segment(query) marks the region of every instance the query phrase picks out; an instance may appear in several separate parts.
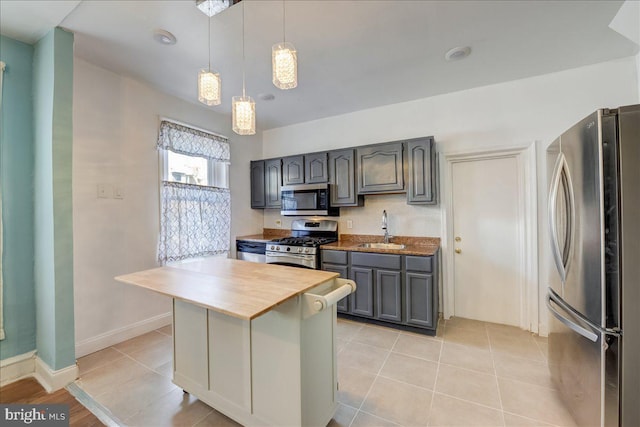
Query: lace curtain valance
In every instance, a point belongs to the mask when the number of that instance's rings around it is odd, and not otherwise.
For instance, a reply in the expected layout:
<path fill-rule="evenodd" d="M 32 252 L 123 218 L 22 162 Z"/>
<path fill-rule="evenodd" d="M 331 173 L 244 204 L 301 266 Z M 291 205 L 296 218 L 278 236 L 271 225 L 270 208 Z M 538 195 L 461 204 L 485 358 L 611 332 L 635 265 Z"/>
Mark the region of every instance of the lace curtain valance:
<path fill-rule="evenodd" d="M 158 142 L 158 148 L 165 149 L 169 149 L 174 152 L 182 154 L 202 156 L 213 160 L 229 162 L 230 158 L 230 149 L 229 144 L 226 138 L 178 124 L 170 121 L 161 120 Z"/>

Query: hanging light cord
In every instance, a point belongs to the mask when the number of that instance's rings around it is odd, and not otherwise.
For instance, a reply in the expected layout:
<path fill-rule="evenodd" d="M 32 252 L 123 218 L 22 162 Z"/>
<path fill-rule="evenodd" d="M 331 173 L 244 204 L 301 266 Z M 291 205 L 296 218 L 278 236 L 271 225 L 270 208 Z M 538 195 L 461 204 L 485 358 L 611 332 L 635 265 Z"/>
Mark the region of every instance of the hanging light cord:
<path fill-rule="evenodd" d="M 245 4 L 243 1 L 242 14 L 242 65 L 243 91 L 243 99 L 245 96 Z"/>
<path fill-rule="evenodd" d="M 286 41 L 285 34 L 286 34 L 285 29 L 286 17 L 285 0 L 282 1 L 283 13 L 283 45 Z"/>
<path fill-rule="evenodd" d="M 208 20 L 208 56 L 209 60 L 208 67 L 208 71 L 211 72 L 211 17 L 209 17 Z"/>

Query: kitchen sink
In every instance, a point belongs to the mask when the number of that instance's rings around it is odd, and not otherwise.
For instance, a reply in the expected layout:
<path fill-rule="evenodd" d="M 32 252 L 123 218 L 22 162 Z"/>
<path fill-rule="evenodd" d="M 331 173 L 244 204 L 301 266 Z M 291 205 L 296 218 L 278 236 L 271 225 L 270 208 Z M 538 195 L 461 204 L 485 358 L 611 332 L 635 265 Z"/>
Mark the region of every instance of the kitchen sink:
<path fill-rule="evenodd" d="M 388 249 L 397 250 L 404 249 L 405 245 L 403 244 L 387 243 L 364 243 L 357 246 L 362 248 L 381 249 Z"/>

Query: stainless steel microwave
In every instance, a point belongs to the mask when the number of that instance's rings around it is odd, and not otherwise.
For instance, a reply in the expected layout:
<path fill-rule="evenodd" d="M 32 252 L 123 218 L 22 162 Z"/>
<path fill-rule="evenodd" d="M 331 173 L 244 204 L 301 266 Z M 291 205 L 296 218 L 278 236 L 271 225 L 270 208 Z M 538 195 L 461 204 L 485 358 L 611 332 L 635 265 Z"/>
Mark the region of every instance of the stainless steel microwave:
<path fill-rule="evenodd" d="M 281 215 L 288 216 L 302 216 L 306 215 L 325 216 L 339 216 L 339 208 L 332 208 L 330 205 L 330 185 L 326 184 L 307 184 L 284 186 L 281 187 L 281 198 L 282 202 Z"/>

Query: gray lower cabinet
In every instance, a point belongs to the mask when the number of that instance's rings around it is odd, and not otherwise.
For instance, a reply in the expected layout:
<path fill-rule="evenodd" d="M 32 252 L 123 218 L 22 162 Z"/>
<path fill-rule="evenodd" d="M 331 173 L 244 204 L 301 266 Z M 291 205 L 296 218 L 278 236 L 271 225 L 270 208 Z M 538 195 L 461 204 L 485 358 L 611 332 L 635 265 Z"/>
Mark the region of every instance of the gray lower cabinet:
<path fill-rule="evenodd" d="M 436 173 L 437 167 L 435 159 L 434 144 L 432 137 L 428 137 L 407 141 L 407 171 L 408 177 L 407 204 L 437 204 L 437 178 Z"/>
<path fill-rule="evenodd" d="M 381 144 L 357 148 L 358 176 L 358 194 L 392 193 L 397 192 L 401 192 L 405 191 L 404 182 L 403 142 L 395 142 L 393 143 Z"/>
<path fill-rule="evenodd" d="M 348 260 L 349 252 L 344 251 L 326 250 L 321 250 L 321 258 L 322 270 L 340 273 L 340 278 L 349 278 L 348 269 Z M 349 312 L 349 307 L 350 295 L 340 300 L 336 305 L 338 312 L 347 313 Z"/>
<path fill-rule="evenodd" d="M 376 303 L 377 307 L 376 316 L 377 319 L 395 322 L 402 322 L 402 307 L 401 276 L 401 271 L 376 270 Z"/>
<path fill-rule="evenodd" d="M 356 188 L 356 182 L 355 149 L 346 149 L 342 150 L 332 151 L 328 153 L 328 167 L 330 190 L 330 201 L 332 207 L 363 206 L 364 202 L 364 198 L 357 195 Z"/>
<path fill-rule="evenodd" d="M 356 282 L 357 288 L 355 292 L 338 303 L 337 308 L 339 312 L 355 316 L 368 318 L 393 324 L 408 326 L 435 331 L 437 324 L 438 309 L 437 278 L 437 253 L 432 256 L 421 256 L 322 250 L 322 270 L 337 272 L 343 277 L 348 277 Z"/>
<path fill-rule="evenodd" d="M 339 273 L 341 278 L 348 278 L 348 265 L 340 265 L 322 262 L 322 270 L 327 271 Z M 342 299 L 336 303 L 337 310 L 338 312 L 347 313 L 349 310 L 349 296 L 342 298 Z"/>
<path fill-rule="evenodd" d="M 352 267 L 348 270 L 350 271 L 349 279 L 356 281 L 356 291 L 351 294 L 351 306 L 350 313 L 361 316 L 368 317 L 374 317 L 374 271 L 372 268 L 356 267 Z"/>
<path fill-rule="evenodd" d="M 433 298 L 433 275 L 425 273 L 405 272 L 406 299 L 407 303 L 406 318 L 407 323 L 413 325 L 434 328 L 434 318 L 432 298 Z"/>
<path fill-rule="evenodd" d="M 410 325 L 415 326 L 436 329 L 438 315 L 437 258 L 437 254 L 429 257 L 409 256 L 405 256 L 404 263 L 405 307 L 405 322 Z"/>

